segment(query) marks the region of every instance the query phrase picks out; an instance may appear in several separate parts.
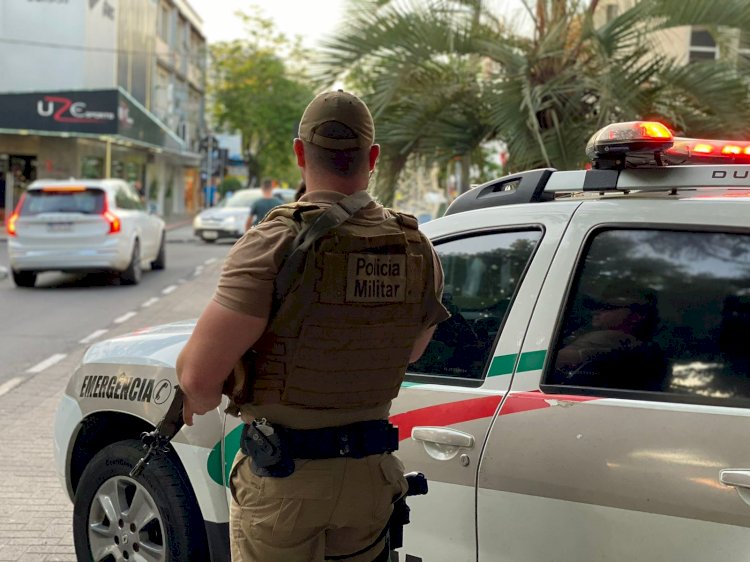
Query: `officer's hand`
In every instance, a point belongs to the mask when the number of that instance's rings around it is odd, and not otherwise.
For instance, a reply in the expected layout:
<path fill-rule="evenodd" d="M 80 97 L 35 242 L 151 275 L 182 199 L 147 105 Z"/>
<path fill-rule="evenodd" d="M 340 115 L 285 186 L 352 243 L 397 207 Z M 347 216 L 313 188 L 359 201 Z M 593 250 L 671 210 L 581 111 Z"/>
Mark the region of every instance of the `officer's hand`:
<path fill-rule="evenodd" d="M 193 420 L 194 410 L 192 406 L 191 402 L 187 396 L 185 396 L 183 404 L 183 418 L 186 426 L 193 426 Z"/>

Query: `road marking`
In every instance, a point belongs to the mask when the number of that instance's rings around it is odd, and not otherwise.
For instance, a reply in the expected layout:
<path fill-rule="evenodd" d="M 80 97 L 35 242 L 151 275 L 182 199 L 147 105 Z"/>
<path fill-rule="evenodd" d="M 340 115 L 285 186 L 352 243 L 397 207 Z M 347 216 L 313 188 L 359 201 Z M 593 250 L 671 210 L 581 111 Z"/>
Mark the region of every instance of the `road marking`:
<path fill-rule="evenodd" d="M 213 263 L 217 261 L 217 258 L 210 258 L 206 260 L 205 260 L 204 264 L 207 265 Z"/>
<path fill-rule="evenodd" d="M 195 268 L 194 275 L 194 276 L 198 276 L 202 274 L 203 270 L 203 266 L 198 266 Z"/>
<path fill-rule="evenodd" d="M 0 385 L 0 396 L 4 395 L 17 386 L 24 380 L 20 377 L 15 377 L 11 379 Z"/>
<path fill-rule="evenodd" d="M 65 354 L 55 354 L 26 370 L 27 373 L 38 373 L 57 363 L 67 356 Z"/>
<path fill-rule="evenodd" d="M 152 297 L 146 301 L 140 306 L 145 307 L 149 307 L 159 301 L 159 298 L 157 297 Z"/>
<path fill-rule="evenodd" d="M 101 329 L 93 332 L 89 335 L 79 341 L 79 343 L 83 344 L 87 344 L 95 340 L 104 334 L 109 330 L 106 329 Z"/>
<path fill-rule="evenodd" d="M 171 285 L 162 290 L 162 294 L 167 295 L 171 293 L 177 289 L 178 288 L 177 285 Z"/>
<path fill-rule="evenodd" d="M 124 322 L 130 319 L 135 316 L 136 316 L 137 313 L 133 311 L 130 311 L 115 319 L 114 322 L 115 323 L 119 324 Z"/>

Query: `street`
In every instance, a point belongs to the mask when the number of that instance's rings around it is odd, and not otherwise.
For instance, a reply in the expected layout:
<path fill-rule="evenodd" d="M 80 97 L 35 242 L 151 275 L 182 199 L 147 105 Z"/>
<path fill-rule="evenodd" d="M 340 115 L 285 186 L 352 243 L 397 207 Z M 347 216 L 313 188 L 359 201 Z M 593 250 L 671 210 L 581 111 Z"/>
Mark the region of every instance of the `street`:
<path fill-rule="evenodd" d="M 3 453 L 0 464 L 0 561 L 75 560 L 72 533 L 72 506 L 55 472 L 53 461 L 53 421 L 55 409 L 69 377 L 81 358 L 88 344 L 100 339 L 129 332 L 144 326 L 197 317 L 213 293 L 223 259 L 233 242 L 229 240 L 210 245 L 194 240 L 188 226 L 168 232 L 167 270 L 146 273 L 140 285 L 131 287 L 119 286 L 101 276 L 42 275 L 35 289 L 17 289 L 10 279 L 0 281 L 0 313 L 5 321 L 0 329 L 0 425 L 3 429 Z M 7 266 L 7 250 L 4 240 L 0 246 L 0 266 Z"/>

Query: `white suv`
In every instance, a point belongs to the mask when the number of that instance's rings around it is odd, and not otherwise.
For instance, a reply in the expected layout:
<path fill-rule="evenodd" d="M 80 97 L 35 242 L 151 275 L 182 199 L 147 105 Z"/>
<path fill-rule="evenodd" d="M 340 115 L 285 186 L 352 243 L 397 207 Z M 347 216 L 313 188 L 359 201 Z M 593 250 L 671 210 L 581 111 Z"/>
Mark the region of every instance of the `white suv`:
<path fill-rule="evenodd" d="M 165 248 L 165 223 L 160 217 L 147 211 L 145 204 L 135 189 L 120 179 L 83 180 L 67 180 L 38 180 L 32 183 L 22 197 L 7 223 L 9 260 L 14 281 L 20 287 L 34 287 L 38 273 L 46 271 L 81 272 L 111 271 L 117 273 L 124 284 L 137 284 L 141 278 L 143 267 L 148 265 L 152 269 L 163 269 L 166 263 Z"/>
<path fill-rule="evenodd" d="M 750 453 L 745 445 L 750 428 L 750 212 L 750 165 L 735 164 L 750 155 L 750 144 L 713 143 L 708 165 L 664 166 L 665 162 L 693 157 L 696 144 L 651 134 L 641 122 L 613 129 L 591 146 L 595 169 L 576 171 L 535 170 L 489 182 L 457 198 L 444 217 L 421 226 L 433 241 L 445 271 L 444 301 L 454 316 L 439 326 L 424 356 L 411 369 L 391 412 L 401 438 L 399 453 L 408 469 L 426 473 L 430 493 L 410 500 L 411 518 L 401 555 L 412 561 L 664 561 L 747 561 L 750 544 Z M 239 423 L 218 409 L 177 434 L 173 452 L 156 458 L 135 480 L 126 476 L 141 453 L 137 438 L 163 415 L 174 392 L 174 362 L 194 323 L 168 325 L 91 346 L 63 397 L 55 424 L 57 464 L 75 506 L 75 538 L 78 557 L 101 560 L 105 552 L 124 551 L 117 527 L 133 528 L 158 560 L 227 560 L 227 471 L 239 444 Z"/>

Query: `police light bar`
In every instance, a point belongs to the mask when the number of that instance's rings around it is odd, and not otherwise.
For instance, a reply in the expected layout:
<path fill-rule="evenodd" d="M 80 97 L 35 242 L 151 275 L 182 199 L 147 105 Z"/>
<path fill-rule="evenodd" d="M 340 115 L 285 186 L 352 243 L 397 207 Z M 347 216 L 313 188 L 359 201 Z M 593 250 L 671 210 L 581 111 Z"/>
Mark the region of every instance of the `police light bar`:
<path fill-rule="evenodd" d="M 673 146 L 665 151 L 665 155 L 671 163 L 697 163 L 742 164 L 750 163 L 750 142 L 744 141 L 736 141 L 705 139 L 676 138 Z"/>
<path fill-rule="evenodd" d="M 662 152 L 672 147 L 674 138 L 670 130 L 662 123 L 651 121 L 634 121 L 610 124 L 596 132 L 589 141 L 586 148 L 586 154 L 593 162 L 595 167 L 624 167 L 626 157 L 641 155 L 651 155 Z"/>

